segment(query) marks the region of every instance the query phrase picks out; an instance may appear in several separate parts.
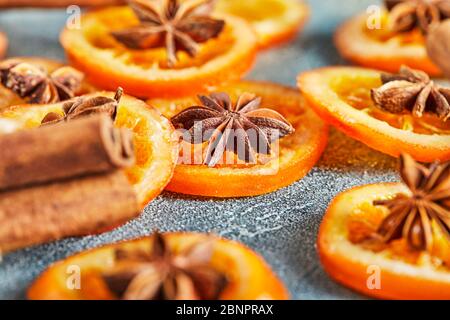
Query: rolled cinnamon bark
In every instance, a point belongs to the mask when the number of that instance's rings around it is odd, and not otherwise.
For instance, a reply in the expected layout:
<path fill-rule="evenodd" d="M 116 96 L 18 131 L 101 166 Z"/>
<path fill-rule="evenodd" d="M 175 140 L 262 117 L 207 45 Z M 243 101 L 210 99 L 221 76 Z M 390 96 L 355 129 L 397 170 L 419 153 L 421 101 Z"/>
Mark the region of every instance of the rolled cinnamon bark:
<path fill-rule="evenodd" d="M 87 6 L 91 7 L 100 6 L 115 5 L 124 4 L 126 0 L 0 0 L 0 7 L 6 8 L 25 7 L 38 7 L 51 8 L 66 7 L 72 5 Z"/>
<path fill-rule="evenodd" d="M 32 245 L 60 239 L 65 237 L 91 234 L 107 228 L 117 226 L 138 215 L 139 209 L 135 193 L 123 172 L 117 170 L 110 173 L 100 174 L 37 186 L 0 193 L 0 251 L 4 253 L 10 251 Z"/>
<path fill-rule="evenodd" d="M 114 128 L 112 121 L 108 116 L 102 114 L 88 117 L 74 121 L 41 127 L 36 129 L 26 130 L 0 136 L 0 148 L 1 152 L 0 165 L 0 191 L 16 187 L 39 184 L 71 177 L 105 172 L 129 166 L 134 163 L 134 156 L 131 133 L 127 130 Z"/>

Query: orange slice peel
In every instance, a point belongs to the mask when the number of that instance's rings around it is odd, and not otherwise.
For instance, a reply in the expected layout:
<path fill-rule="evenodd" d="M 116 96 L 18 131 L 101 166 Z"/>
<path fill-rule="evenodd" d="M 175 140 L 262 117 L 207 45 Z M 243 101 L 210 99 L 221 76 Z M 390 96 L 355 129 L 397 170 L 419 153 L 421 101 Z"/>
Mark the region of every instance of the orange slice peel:
<path fill-rule="evenodd" d="M 344 192 L 337 196 L 330 205 L 320 227 L 317 244 L 321 261 L 328 274 L 336 281 L 350 288 L 369 296 L 385 299 L 450 299 L 450 269 L 445 266 L 435 264 L 427 252 L 412 255 L 400 243 L 382 251 L 372 251 L 350 240 L 355 236 L 356 231 L 368 226 L 376 229 L 377 224 L 388 212 L 372 205 L 372 201 L 391 198 L 399 193 L 407 193 L 408 189 L 401 183 L 386 183 L 357 187 Z"/>
<path fill-rule="evenodd" d="M 380 72 L 375 70 L 351 67 L 328 67 L 303 73 L 298 78 L 298 86 L 311 106 L 325 121 L 333 125 L 351 137 L 364 143 L 372 148 L 393 156 L 398 156 L 403 152 L 410 154 L 419 161 L 430 162 L 437 160 L 450 160 L 450 122 L 444 122 L 431 116 L 425 116 L 421 118 L 415 118 L 410 115 L 399 116 L 384 112 L 374 107 L 370 97 L 370 89 L 381 86 Z"/>
<path fill-rule="evenodd" d="M 29 299 L 52 299 L 63 300 L 112 299 L 99 275 L 113 266 L 115 249 L 140 249 L 147 250 L 151 244 L 152 238 L 147 237 L 109 245 L 80 253 L 52 265 L 38 277 L 28 290 L 27 295 Z M 211 262 L 212 266 L 226 275 L 229 281 L 220 298 L 226 300 L 243 299 L 247 300 L 262 299 L 288 299 L 289 295 L 285 287 L 262 258 L 250 249 L 237 242 L 220 238 L 214 238 L 214 250 Z M 211 236 L 193 233 L 167 233 L 165 236 L 172 250 L 178 251 L 188 247 Z M 66 284 L 68 275 L 67 268 L 74 265 L 80 267 L 82 277 L 80 290 L 69 290 Z"/>
<path fill-rule="evenodd" d="M 293 39 L 301 31 L 308 19 L 309 15 L 309 7 L 304 3 L 300 1 L 286 0 L 266 0 L 263 5 L 257 0 L 248 0 L 244 1 L 236 0 L 219 0 L 216 5 L 216 11 L 219 13 L 224 13 L 238 16 L 248 21 L 256 31 L 260 48 L 268 48 L 285 43 Z"/>
<path fill-rule="evenodd" d="M 130 129 L 134 134 L 134 143 L 136 159 L 136 164 L 125 171 L 136 192 L 140 204 L 142 208 L 149 202 L 161 193 L 171 178 L 178 156 L 178 144 L 175 138 L 174 130 L 169 120 L 165 118 L 155 109 L 148 106 L 142 101 L 125 94 L 120 101 L 115 122 L 116 126 Z M 47 105 L 24 105 L 14 106 L 0 113 L 0 130 L 9 132 L 26 128 L 38 127 L 43 119 L 49 112 L 62 113 L 62 103 Z M 113 98 L 115 93 L 109 92 L 97 92 L 86 96 L 105 96 Z"/>
<path fill-rule="evenodd" d="M 365 67 L 378 69 L 394 73 L 398 71 L 401 65 L 406 65 L 414 69 L 425 71 L 431 76 L 438 76 L 442 74 L 441 70 L 432 62 L 427 53 L 423 36 L 417 30 L 404 34 L 390 34 L 387 30 L 386 16 L 382 20 L 381 25 L 381 29 L 369 29 L 367 26 L 368 16 L 364 14 L 352 18 L 340 26 L 337 30 L 334 38 L 336 46 L 341 55 L 347 59 L 357 64 Z"/>
<path fill-rule="evenodd" d="M 272 108 L 284 116 L 296 128 L 294 133 L 279 140 L 278 155 L 269 161 L 251 165 L 241 164 L 210 167 L 201 164 L 194 164 L 178 163 L 174 175 L 166 190 L 187 194 L 222 198 L 252 196 L 268 193 L 289 185 L 305 176 L 319 159 L 326 145 L 328 134 L 328 127 L 307 105 L 300 94 L 295 89 L 270 83 L 245 81 L 214 88 L 214 92 L 227 92 L 235 102 L 239 95 L 245 92 L 253 93 L 262 98 L 261 108 Z M 172 117 L 180 111 L 198 103 L 195 97 L 172 100 L 152 99 L 147 102 L 156 107 L 167 117 Z"/>
<path fill-rule="evenodd" d="M 110 7 L 89 12 L 82 16 L 82 29 L 65 29 L 62 33 L 60 38 L 69 60 L 73 65 L 85 73 L 90 81 L 100 87 L 107 90 L 114 90 L 118 86 L 122 86 L 127 93 L 140 97 L 171 97 L 189 95 L 201 91 L 210 86 L 219 84 L 231 80 L 239 79 L 252 65 L 256 55 L 257 45 L 256 35 L 250 26 L 242 19 L 231 16 L 218 17 L 226 21 L 225 29 L 217 39 L 213 39 L 201 45 L 198 55 L 192 58 L 181 52 L 178 56 L 179 60 L 172 69 L 166 66 L 166 53 L 164 48 L 160 48 L 144 50 L 132 50 L 125 47 L 114 39 L 109 33 L 114 30 L 119 30 L 130 27 L 138 23 L 130 7 Z"/>

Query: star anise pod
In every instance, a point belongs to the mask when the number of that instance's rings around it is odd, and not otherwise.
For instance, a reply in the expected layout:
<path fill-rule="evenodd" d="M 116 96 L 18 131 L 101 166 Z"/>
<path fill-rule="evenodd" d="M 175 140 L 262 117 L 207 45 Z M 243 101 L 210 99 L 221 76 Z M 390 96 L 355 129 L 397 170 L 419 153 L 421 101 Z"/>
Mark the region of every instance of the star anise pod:
<path fill-rule="evenodd" d="M 450 0 L 385 0 L 385 4 L 389 11 L 389 15 L 391 23 L 391 29 L 395 32 L 407 32 L 417 27 L 424 33 L 428 33 L 431 27 L 437 25 L 441 21 L 450 18 Z"/>
<path fill-rule="evenodd" d="M 208 14 L 214 0 L 187 0 L 180 3 L 179 0 L 129 0 L 129 4 L 140 21 L 140 25 L 135 27 L 123 30 L 115 31 L 111 33 L 114 38 L 126 46 L 133 49 L 145 49 L 166 46 L 167 52 L 167 62 L 169 67 L 174 65 L 177 60 L 177 51 L 184 51 L 191 56 L 195 56 L 199 49 L 198 45 L 218 36 L 223 30 L 225 23 L 224 21 L 211 18 Z"/>
<path fill-rule="evenodd" d="M 411 69 L 403 65 L 400 70 L 399 74 L 382 74 L 381 78 L 383 85 L 376 89 L 371 90 L 372 99 L 377 107 L 392 113 L 402 113 L 406 111 L 412 112 L 413 116 L 418 117 L 422 117 L 425 111 L 436 114 L 441 120 L 446 121 L 450 116 L 450 88 L 441 86 L 433 82 L 427 74 L 421 71 Z"/>
<path fill-rule="evenodd" d="M 111 291 L 118 297 L 125 300 L 203 300 L 209 300 L 218 299 L 227 284 L 226 276 L 209 265 L 213 251 L 214 242 L 210 239 L 195 244 L 184 251 L 175 253 L 169 247 L 164 236 L 156 232 L 153 237 L 153 244 L 151 250 L 147 251 L 141 250 L 116 250 L 115 255 L 116 262 L 113 269 L 103 274 L 103 278 Z"/>
<path fill-rule="evenodd" d="M 208 146 L 204 163 L 209 166 L 215 166 L 222 158 L 225 151 L 235 152 L 239 159 L 249 162 L 255 162 L 255 153 L 266 154 L 271 154 L 271 142 L 294 132 L 293 126 L 280 114 L 272 109 L 260 108 L 261 98 L 251 93 L 243 93 L 234 105 L 227 93 L 213 93 L 209 96 L 198 96 L 202 106 L 193 106 L 182 111 L 171 119 L 176 128 L 188 130 L 187 134 L 183 135 L 184 140 L 194 144 L 208 141 Z"/>
<path fill-rule="evenodd" d="M 50 74 L 48 74 L 40 68 L 28 63 L 22 62 L 18 60 L 6 60 L 0 64 L 0 79 L 2 84 L 28 102 L 34 104 L 47 104 L 70 99 L 74 97 L 76 92 L 79 91 L 84 75 L 75 69 L 67 66 L 59 68 Z"/>
<path fill-rule="evenodd" d="M 386 243 L 396 239 L 402 238 L 406 239 L 411 248 L 418 250 L 426 250 L 430 251 L 433 247 L 434 231 L 432 224 L 433 222 L 439 227 L 447 241 L 450 241 L 450 162 L 439 164 L 437 162 L 428 166 L 417 163 L 410 155 L 402 154 L 400 162 L 400 174 L 404 184 L 410 189 L 410 194 L 400 194 L 389 200 L 379 200 L 374 202 L 375 205 L 385 206 L 389 209 L 390 213 L 382 222 L 378 229 L 377 234 L 382 241 Z"/>
<path fill-rule="evenodd" d="M 79 97 L 63 104 L 63 109 L 64 115 L 54 112 L 48 113 L 41 122 L 42 125 L 52 124 L 64 121 L 69 121 L 81 117 L 99 113 L 107 113 L 112 119 L 114 121 L 116 117 L 118 105 L 123 93 L 123 89 L 119 87 L 116 92 L 115 97 L 112 99 L 108 97 L 98 96 L 88 98 L 84 97 Z"/>

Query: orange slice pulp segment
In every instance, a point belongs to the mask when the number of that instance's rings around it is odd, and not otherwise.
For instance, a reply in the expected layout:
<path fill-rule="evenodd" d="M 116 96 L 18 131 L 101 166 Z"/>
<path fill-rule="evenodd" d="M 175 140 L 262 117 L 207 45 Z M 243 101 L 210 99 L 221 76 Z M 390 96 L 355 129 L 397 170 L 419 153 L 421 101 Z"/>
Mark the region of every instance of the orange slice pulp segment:
<path fill-rule="evenodd" d="M 111 299 L 100 276 L 101 272 L 108 270 L 114 265 L 114 255 L 115 249 L 120 248 L 126 250 L 150 250 L 152 243 L 152 237 L 147 237 L 130 241 L 110 245 L 84 252 L 68 258 L 55 264 L 45 271 L 29 288 L 27 296 L 31 299 Z M 214 250 L 211 262 L 212 266 L 227 276 L 229 283 L 222 294 L 221 299 L 243 299 L 247 300 L 262 299 L 288 299 L 289 295 L 285 287 L 262 258 L 248 248 L 236 242 L 216 237 L 214 244 Z M 197 242 L 205 240 L 207 235 L 191 233 L 171 233 L 165 235 L 170 247 L 176 252 L 188 248 Z M 67 266 L 75 265 L 79 267 L 83 276 L 80 290 L 68 290 L 67 285 Z"/>
<path fill-rule="evenodd" d="M 195 195 L 218 197 L 235 197 L 250 196 L 268 193 L 291 184 L 306 175 L 320 157 L 326 145 L 328 134 L 328 128 L 312 110 L 297 91 L 291 88 L 269 83 L 244 81 L 213 88 L 214 92 L 227 92 L 235 102 L 239 95 L 245 92 L 253 93 L 262 98 L 261 107 L 271 108 L 281 113 L 296 128 L 294 133 L 281 139 L 277 148 L 278 154 L 256 164 L 249 164 L 228 165 L 210 167 L 196 163 L 179 163 L 175 170 L 174 176 L 167 188 L 171 191 Z M 158 108 L 166 117 L 171 117 L 185 108 L 200 104 L 195 97 L 174 100 L 152 99 L 147 102 Z"/>
<path fill-rule="evenodd" d="M 450 278 L 449 259 L 450 247 L 447 241 L 437 238 L 433 256 L 426 252 L 419 252 L 411 250 L 402 240 L 397 240 L 383 247 L 373 249 L 363 245 L 361 240 L 376 229 L 381 221 L 388 213 L 387 209 L 373 206 L 372 201 L 390 198 L 399 193 L 408 193 L 406 187 L 399 183 L 370 185 L 354 188 L 340 194 L 333 200 L 328 209 L 320 228 L 318 239 L 318 248 L 321 260 L 327 272 L 337 281 L 351 288 L 368 295 L 380 298 L 401 299 L 450 299 Z M 379 276 L 378 281 L 379 286 L 373 286 L 377 283 L 371 275 Z"/>
<path fill-rule="evenodd" d="M 199 46 L 199 53 L 193 58 L 182 52 L 177 53 L 179 60 L 172 69 L 167 66 L 165 48 L 158 48 L 143 50 L 133 50 L 126 47 L 114 39 L 111 35 L 111 31 L 120 30 L 137 25 L 138 21 L 130 7 L 112 7 L 90 12 L 82 15 L 82 29 L 65 29 L 61 35 L 61 41 L 70 61 L 78 68 L 86 73 L 92 82 L 105 89 L 114 90 L 117 86 L 121 86 L 130 94 L 141 97 L 170 97 L 187 95 L 203 89 L 210 85 L 225 82 L 231 79 L 239 79 L 250 67 L 255 57 L 257 48 L 256 37 L 251 27 L 242 19 L 231 16 L 222 17 L 226 22 L 224 31 L 216 39 L 212 39 Z"/>
<path fill-rule="evenodd" d="M 219 13 L 225 13 L 238 16 L 246 20 L 253 26 L 257 33 L 260 46 L 264 48 L 279 44 L 290 40 L 296 35 L 306 22 L 309 15 L 309 9 L 307 5 L 300 1 L 284 0 L 267 0 L 263 2 L 256 0 L 248 0 L 244 1 L 236 0 L 218 0 L 215 10 Z"/>
<path fill-rule="evenodd" d="M 369 15 L 363 14 L 352 18 L 347 21 L 340 26 L 335 33 L 335 43 L 339 52 L 347 59 L 357 64 L 371 68 L 374 68 L 391 72 L 397 72 L 401 65 L 406 65 L 414 69 L 422 70 L 433 76 L 439 76 L 443 72 L 430 60 L 426 51 L 424 38 L 418 30 L 414 30 L 410 32 L 398 34 L 394 34 L 387 28 L 387 17 L 382 15 L 380 21 L 375 20 L 378 16 L 372 17 Z"/>
<path fill-rule="evenodd" d="M 339 128 L 345 133 L 375 149 L 397 157 L 402 152 L 410 153 L 415 159 L 420 161 L 431 162 L 437 159 L 444 160 L 450 159 L 450 122 L 444 122 L 432 115 L 428 114 L 421 118 L 415 118 L 408 114 L 396 115 L 380 110 L 373 105 L 370 96 L 370 89 L 381 86 L 380 72 L 375 70 L 349 67 L 328 67 L 307 72 L 299 76 L 298 81 L 299 87 L 310 104 L 323 119 Z"/>

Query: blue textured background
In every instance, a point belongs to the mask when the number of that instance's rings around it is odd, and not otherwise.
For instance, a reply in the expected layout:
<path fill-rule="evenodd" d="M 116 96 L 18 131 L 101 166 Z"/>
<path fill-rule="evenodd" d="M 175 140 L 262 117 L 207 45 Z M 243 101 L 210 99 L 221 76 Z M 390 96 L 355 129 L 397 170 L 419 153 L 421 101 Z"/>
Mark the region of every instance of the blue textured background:
<path fill-rule="evenodd" d="M 242 241 L 263 255 L 286 284 L 294 299 L 346 299 L 363 297 L 336 284 L 327 277 L 319 263 L 315 246 L 317 231 L 326 207 L 334 195 L 350 187 L 378 181 L 391 181 L 397 179 L 394 170 L 396 163 L 394 159 L 376 152 L 353 140 L 333 130 L 330 137 L 329 145 L 322 159 L 307 177 L 291 186 L 268 195 L 245 199 L 218 200 L 190 197 L 169 193 L 165 193 L 150 204 L 139 218 L 112 232 L 101 235 L 61 241 L 19 251 L 5 256 L 0 266 L 0 298 L 7 299 L 24 298 L 25 289 L 38 274 L 53 262 L 84 249 L 119 240 L 148 234 L 152 229 L 175 230 L 212 231 L 222 236 Z M 332 33 L 340 22 L 378 1 L 348 0 L 311 0 L 312 18 L 302 35 L 290 45 L 261 54 L 253 71 L 248 78 L 272 81 L 295 86 L 295 78 L 300 71 L 322 66 L 345 63 L 339 56 L 332 43 Z M 63 60 L 64 54 L 58 42 L 58 35 L 65 22 L 66 16 L 64 11 L 30 10 L 0 11 L 0 28 L 8 33 L 10 44 L 9 56 L 24 55 L 39 55 Z"/>

